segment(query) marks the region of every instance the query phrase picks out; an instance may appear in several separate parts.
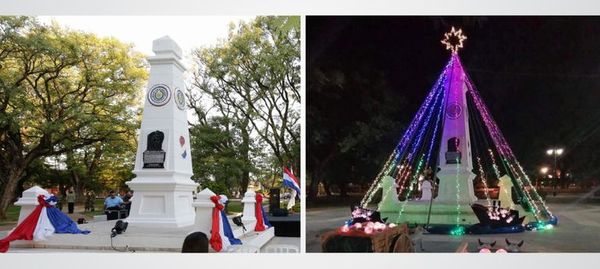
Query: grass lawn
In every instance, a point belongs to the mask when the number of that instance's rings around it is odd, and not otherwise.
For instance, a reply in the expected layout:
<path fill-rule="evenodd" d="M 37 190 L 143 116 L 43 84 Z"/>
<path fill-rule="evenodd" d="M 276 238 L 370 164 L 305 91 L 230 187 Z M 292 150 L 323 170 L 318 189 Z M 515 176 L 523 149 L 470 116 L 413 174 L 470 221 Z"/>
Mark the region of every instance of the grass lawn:
<path fill-rule="evenodd" d="M 104 199 L 96 199 L 94 203 L 94 210 L 96 211 L 90 212 L 82 212 L 82 214 L 83 214 L 87 217 L 94 218 L 92 217 L 96 215 L 100 215 L 104 214 L 103 207 L 104 209 Z"/>
<path fill-rule="evenodd" d="M 16 223 L 18 220 L 20 210 L 20 206 L 10 205 L 9 206 L 7 210 L 7 219 L 5 220 L 0 220 L 0 225 L 2 225 Z"/>
<path fill-rule="evenodd" d="M 241 201 L 229 201 L 228 205 L 227 206 L 227 212 L 230 214 L 235 214 L 243 212 L 243 203 L 242 205 Z"/>

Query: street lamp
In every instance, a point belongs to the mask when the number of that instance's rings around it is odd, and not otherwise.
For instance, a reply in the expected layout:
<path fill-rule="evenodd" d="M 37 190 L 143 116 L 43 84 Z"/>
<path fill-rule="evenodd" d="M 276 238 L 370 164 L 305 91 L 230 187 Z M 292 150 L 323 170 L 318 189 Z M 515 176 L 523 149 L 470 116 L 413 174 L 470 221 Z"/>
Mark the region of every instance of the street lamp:
<path fill-rule="evenodd" d="M 542 181 L 544 177 L 545 178 L 548 171 L 549 170 L 548 167 L 542 167 L 543 168 L 540 168 L 541 177 Z M 539 176 L 536 182 L 536 185 L 539 189 L 540 185 L 540 178 Z"/>
<path fill-rule="evenodd" d="M 553 174 L 556 177 L 554 187 L 555 189 L 558 182 L 557 182 L 559 177 L 557 169 L 557 160 L 558 156 L 562 154 L 564 150 L 561 148 L 551 148 L 546 151 L 547 155 L 553 156 L 554 160 Z"/>

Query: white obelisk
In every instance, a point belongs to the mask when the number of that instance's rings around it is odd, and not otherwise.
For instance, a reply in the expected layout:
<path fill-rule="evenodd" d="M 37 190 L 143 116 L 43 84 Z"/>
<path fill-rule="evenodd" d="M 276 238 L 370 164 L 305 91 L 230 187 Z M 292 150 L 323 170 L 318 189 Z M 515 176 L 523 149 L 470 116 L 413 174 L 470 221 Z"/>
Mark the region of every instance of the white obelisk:
<path fill-rule="evenodd" d="M 185 101 L 183 75 L 185 68 L 181 61 L 182 50 L 170 37 L 166 36 L 153 41 L 153 50 L 155 55 L 148 58 L 150 66 L 150 75 L 145 100 L 142 122 L 140 130 L 134 171 L 136 178 L 126 183 L 134 192 L 130 215 L 127 219 L 128 223 L 161 227 L 180 227 L 193 225 L 195 217 L 195 212 L 192 206 L 192 193 L 199 185 L 191 180 L 192 173 L 191 153 Z"/>
<path fill-rule="evenodd" d="M 469 128 L 468 109 L 466 98 L 467 89 L 465 73 L 459 59 L 457 54 L 453 54 L 450 78 L 447 82 L 446 89 L 447 93 L 445 103 L 445 117 L 442 137 L 439 154 L 439 163 L 440 171 L 436 174 L 440 181 L 439 186 L 438 197 L 434 200 L 438 203 L 445 203 L 465 205 L 467 206 L 476 201 L 474 191 L 473 182 L 475 175 L 472 171 L 473 168 L 472 161 Z"/>

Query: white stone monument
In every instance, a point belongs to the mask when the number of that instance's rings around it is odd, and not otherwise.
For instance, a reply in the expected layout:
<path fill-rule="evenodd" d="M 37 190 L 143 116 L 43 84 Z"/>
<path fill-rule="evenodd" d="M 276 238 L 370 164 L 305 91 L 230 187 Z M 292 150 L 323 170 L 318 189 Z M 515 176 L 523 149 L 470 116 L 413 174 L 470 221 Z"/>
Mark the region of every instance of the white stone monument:
<path fill-rule="evenodd" d="M 16 202 L 13 204 L 21 207 L 19 216 L 18 223 L 19 224 L 30 214 L 37 205 L 39 205 L 37 198 L 40 195 L 48 195 L 49 193 L 44 189 L 38 186 L 34 186 L 22 192 L 22 197 Z"/>
<path fill-rule="evenodd" d="M 475 175 L 472 171 L 473 167 L 470 144 L 468 109 L 466 98 L 466 93 L 468 89 L 466 83 L 465 73 L 457 55 L 453 54 L 452 64 L 450 78 L 446 87 L 447 94 L 444 102 L 446 105 L 445 117 L 439 155 L 439 166 L 441 170 L 436 174 L 439 179 L 439 190 L 438 195 L 435 200 L 438 203 L 459 204 L 468 208 L 471 204 L 477 200 L 474 194 L 473 180 L 475 179 Z"/>
<path fill-rule="evenodd" d="M 499 188 L 499 194 L 498 199 L 501 203 L 502 207 L 506 208 L 515 209 L 515 205 L 512 198 L 512 190 L 513 184 L 510 178 L 506 175 L 500 177 L 498 184 Z"/>
<path fill-rule="evenodd" d="M 432 199 L 432 191 L 433 187 L 431 181 L 427 180 L 424 180 L 422 183 L 421 188 L 422 194 L 420 200 L 424 201 L 428 201 Z"/>
<path fill-rule="evenodd" d="M 383 192 L 382 195 L 382 199 L 379 204 L 378 211 L 389 211 L 396 210 L 400 203 L 398 199 L 397 188 L 394 178 L 389 176 L 385 176 L 382 180 L 382 188 Z"/>
<path fill-rule="evenodd" d="M 404 222 L 426 224 L 424 223 L 441 224 L 474 224 L 479 222 L 470 206 L 477 201 L 474 191 L 473 181 L 476 175 L 472 172 L 473 166 L 472 161 L 469 128 L 469 114 L 466 96 L 467 90 L 467 78 L 457 54 L 453 54 L 449 68 L 444 71 L 445 76 L 450 79 L 446 80 L 442 86 L 444 91 L 443 100 L 444 109 L 441 140 L 439 148 L 438 163 L 439 170 L 435 175 L 439 180 L 437 197 L 426 199 L 403 201 L 399 203 L 390 199 L 383 199 L 378 208 L 383 218 L 387 217 L 388 221 L 400 223 Z M 389 189 L 390 184 L 386 185 L 384 180 L 383 189 L 384 193 L 395 191 L 395 188 Z M 392 197 L 391 193 L 387 196 Z"/>
<path fill-rule="evenodd" d="M 197 230 L 206 234 L 210 238 L 211 231 L 212 225 L 212 212 L 215 206 L 215 205 L 210 199 L 211 197 L 217 195 L 209 189 L 206 188 L 197 194 L 197 198 L 194 202 L 193 205 L 195 208 L 196 213 L 194 226 Z"/>
<path fill-rule="evenodd" d="M 145 100 L 142 122 L 140 130 L 134 171 L 136 178 L 126 183 L 134 192 L 130 215 L 127 219 L 129 223 L 136 224 L 163 227 L 182 227 L 194 224 L 195 215 L 192 193 L 198 185 L 191 180 L 192 168 L 188 126 L 183 75 L 185 68 L 181 60 L 182 50 L 170 37 L 166 36 L 153 41 L 153 50 L 155 54 L 147 59 L 150 65 L 150 75 Z"/>
<path fill-rule="evenodd" d="M 244 196 L 241 202 L 243 203 L 243 212 L 242 221 L 245 225 L 249 225 L 255 223 L 257 220 L 255 216 L 256 200 L 256 194 L 253 190 L 249 189 L 248 189 L 244 195 Z M 254 226 L 252 226 L 253 230 Z"/>

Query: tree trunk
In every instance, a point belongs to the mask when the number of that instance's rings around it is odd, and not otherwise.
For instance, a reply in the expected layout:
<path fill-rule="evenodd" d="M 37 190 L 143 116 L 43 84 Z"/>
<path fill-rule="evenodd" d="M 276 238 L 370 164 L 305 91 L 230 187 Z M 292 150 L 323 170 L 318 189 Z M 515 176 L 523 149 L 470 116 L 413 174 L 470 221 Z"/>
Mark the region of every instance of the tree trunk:
<path fill-rule="evenodd" d="M 7 217 L 6 212 L 9 205 L 11 205 L 15 197 L 15 192 L 19 181 L 23 175 L 24 169 L 14 168 L 16 169 L 8 169 L 7 174 L 6 184 L 0 197 L 0 220 L 5 220 Z"/>
<path fill-rule="evenodd" d="M 314 170 L 311 172 L 312 178 L 309 188 L 309 192 L 307 194 L 307 198 L 312 199 L 316 198 L 318 193 L 318 188 L 319 184 L 322 180 L 322 176 L 325 168 L 328 164 L 336 155 L 337 151 L 336 151 L 338 147 L 334 146 L 330 148 L 329 152 L 326 157 L 321 159 L 319 158 L 312 158 Z M 327 187 L 325 188 L 328 196 L 331 196 L 331 194 Z"/>
<path fill-rule="evenodd" d="M 349 196 L 347 194 L 347 185 L 344 183 L 341 183 L 337 184 L 340 190 L 340 195 L 341 197 L 345 197 Z"/>
<path fill-rule="evenodd" d="M 331 184 L 327 181 L 324 180 L 322 183 L 323 183 L 324 189 L 327 196 L 329 197 L 333 196 L 332 192 L 331 191 Z"/>
<path fill-rule="evenodd" d="M 307 199 L 315 199 L 317 198 L 320 175 L 319 173 L 315 171 L 316 172 L 310 173 L 306 173 L 308 174 L 312 175 L 311 176 L 310 184 L 308 186 L 308 190 L 306 196 L 307 194 Z"/>
<path fill-rule="evenodd" d="M 84 187 L 85 187 L 82 181 L 80 176 L 76 171 L 72 171 L 72 179 L 74 183 L 74 190 L 76 194 L 76 201 L 79 202 L 84 202 L 84 198 L 85 198 L 83 194 Z"/>

